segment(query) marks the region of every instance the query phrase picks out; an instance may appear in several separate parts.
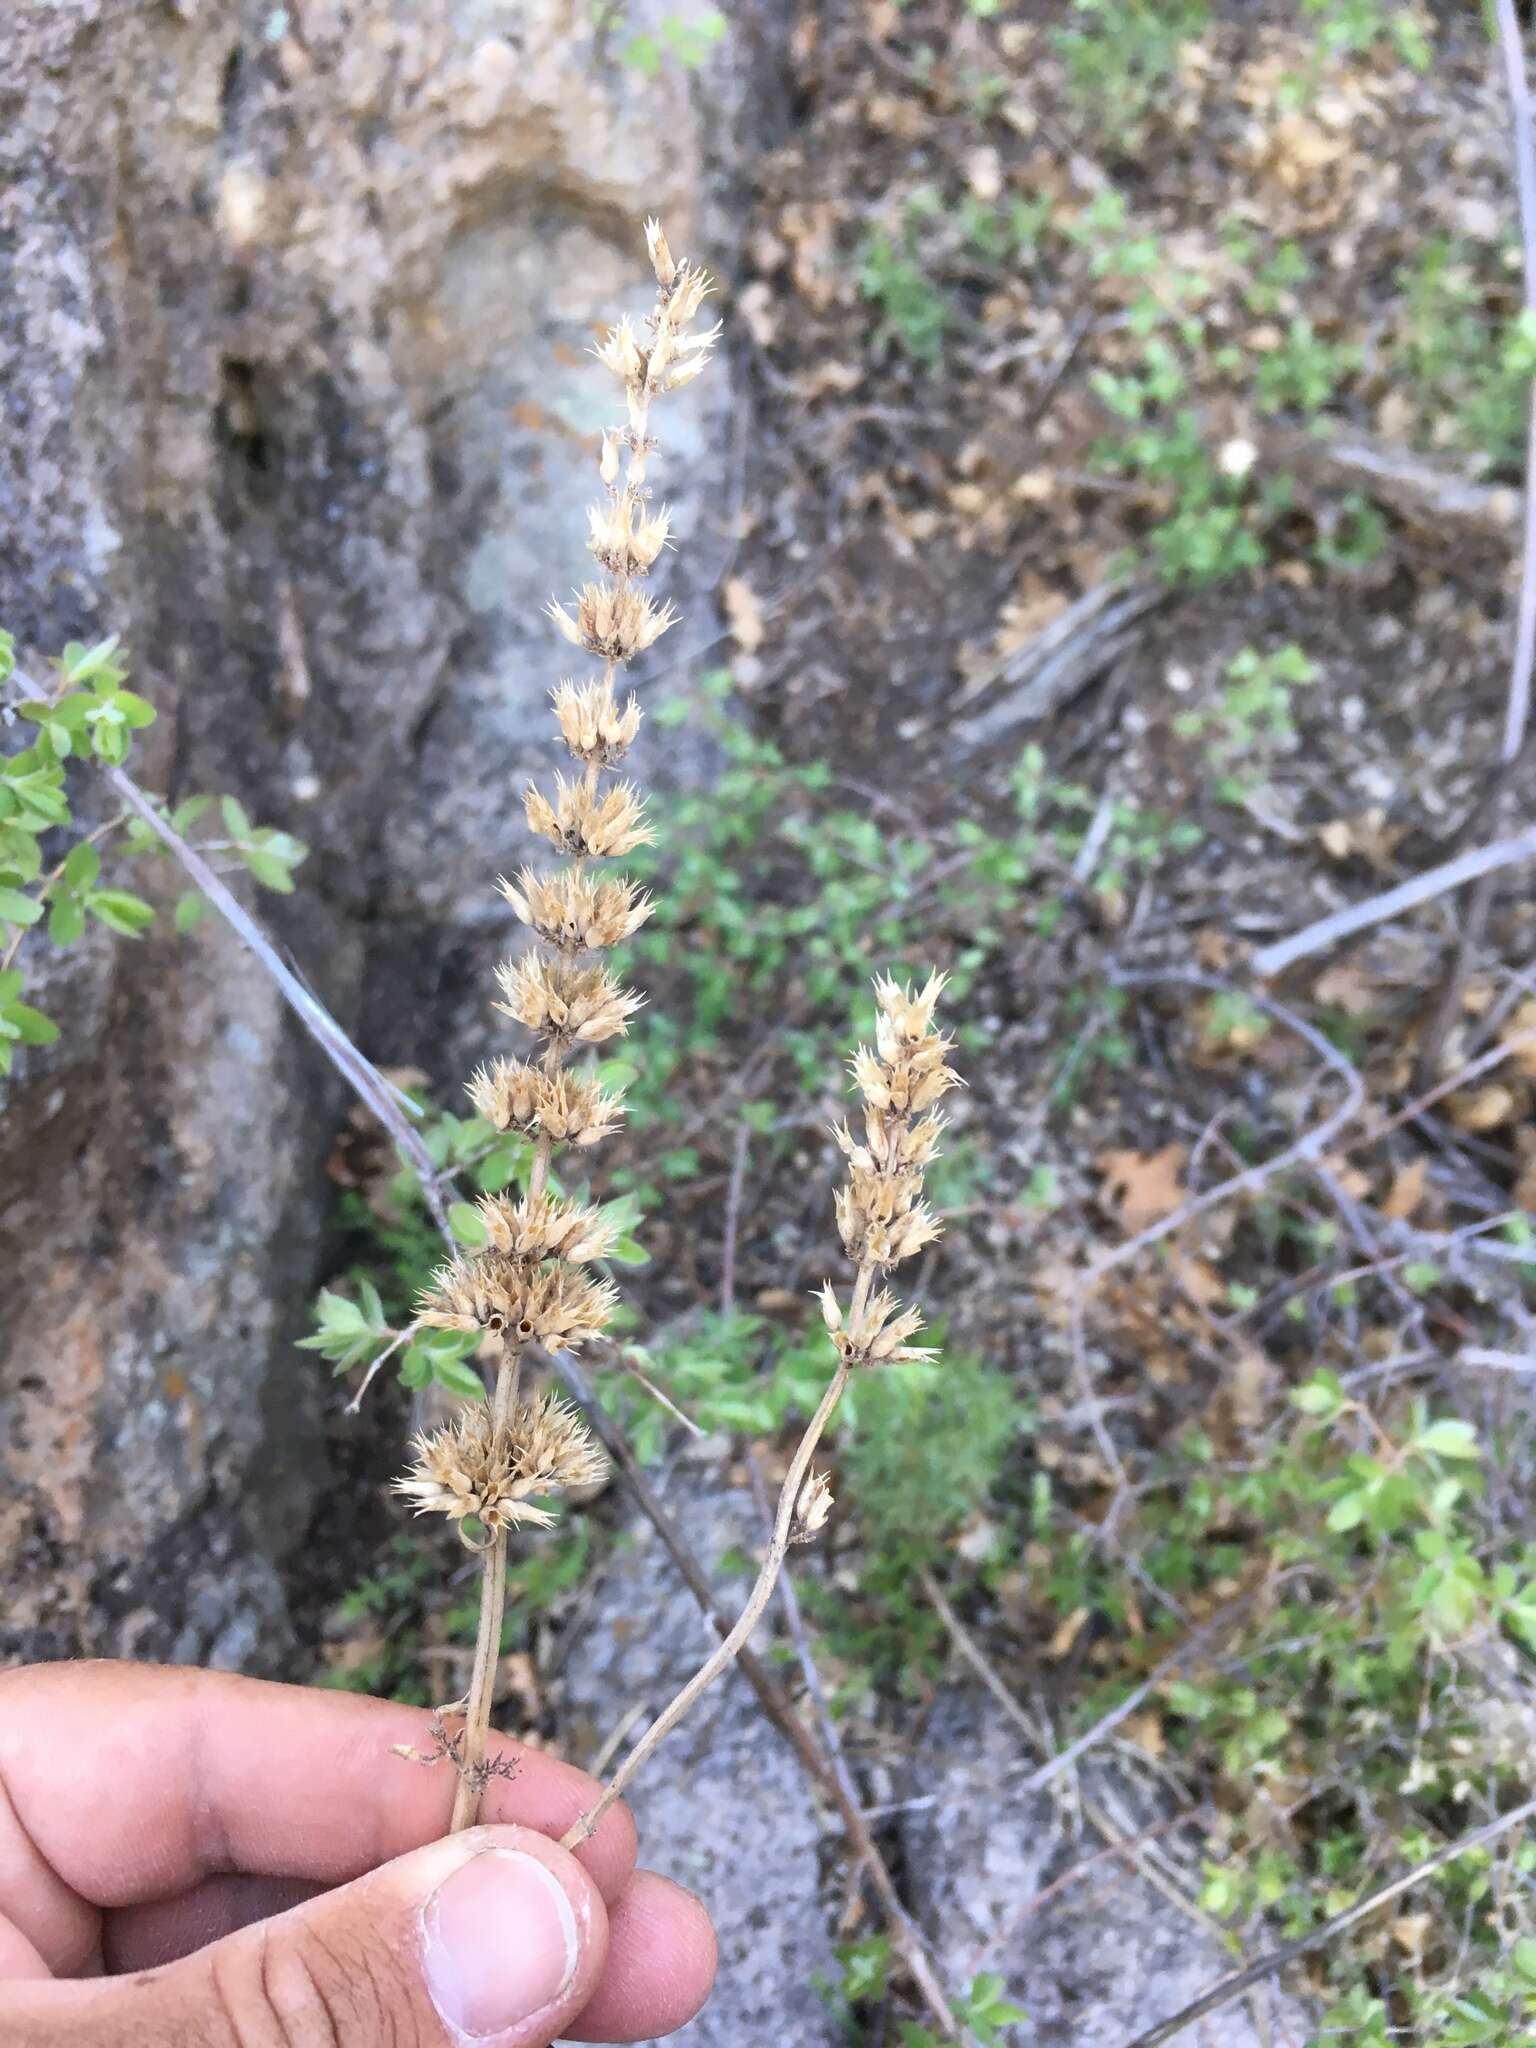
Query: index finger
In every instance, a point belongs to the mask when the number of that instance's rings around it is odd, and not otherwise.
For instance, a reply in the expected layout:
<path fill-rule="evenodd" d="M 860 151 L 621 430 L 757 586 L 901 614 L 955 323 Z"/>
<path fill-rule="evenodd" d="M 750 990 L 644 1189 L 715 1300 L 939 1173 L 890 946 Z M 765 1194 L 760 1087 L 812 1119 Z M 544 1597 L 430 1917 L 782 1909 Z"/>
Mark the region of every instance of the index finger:
<path fill-rule="evenodd" d="M 396 1746 L 431 1751 L 427 1712 L 366 1698 L 192 1670 L 88 1662 L 31 1667 L 0 1676 L 0 1909 L 58 1975 L 77 1965 L 97 1943 L 99 1911 L 177 1895 L 211 1875 L 234 1871 L 339 1884 L 434 1838 L 446 1830 L 454 1789 L 452 1766 L 423 1769 L 390 1753 Z M 597 1795 L 596 1782 L 572 1765 L 495 1737 L 492 1747 L 515 1764 L 515 1776 L 488 1781 L 482 1814 L 486 1820 L 514 1822 L 558 1838 Z M 616 1808 L 578 1854 L 607 1900 L 620 1894 L 634 1867 L 635 1835 L 628 1811 Z"/>

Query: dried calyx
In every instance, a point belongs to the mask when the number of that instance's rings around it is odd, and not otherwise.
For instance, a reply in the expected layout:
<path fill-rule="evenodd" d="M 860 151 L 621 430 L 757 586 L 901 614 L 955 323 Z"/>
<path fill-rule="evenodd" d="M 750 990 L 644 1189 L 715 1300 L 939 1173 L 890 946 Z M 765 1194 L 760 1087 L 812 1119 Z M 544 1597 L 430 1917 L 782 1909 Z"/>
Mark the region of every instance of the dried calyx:
<path fill-rule="evenodd" d="M 498 1535 L 515 1526 L 553 1527 L 554 1515 L 537 1504 L 537 1497 L 598 1482 L 605 1474 L 606 1462 L 580 1418 L 556 1399 L 549 1397 L 516 1407 L 505 1424 L 498 1424 L 484 1404 L 470 1406 L 447 1427 L 416 1441 L 416 1461 L 410 1474 L 394 1482 L 394 1490 L 415 1501 L 417 1514 L 440 1512 L 458 1525 L 471 1547 L 484 1548 Z M 472 1520 L 484 1533 L 472 1537 L 464 1528 Z"/>

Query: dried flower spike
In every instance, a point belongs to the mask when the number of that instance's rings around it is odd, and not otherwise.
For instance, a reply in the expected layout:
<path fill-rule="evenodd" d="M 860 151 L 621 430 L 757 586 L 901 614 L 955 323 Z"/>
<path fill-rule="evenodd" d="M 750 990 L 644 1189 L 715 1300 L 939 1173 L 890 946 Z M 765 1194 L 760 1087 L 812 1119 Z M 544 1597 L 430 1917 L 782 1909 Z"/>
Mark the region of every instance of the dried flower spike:
<path fill-rule="evenodd" d="M 557 776 L 552 794 L 530 785 L 524 800 L 526 820 L 570 865 L 548 874 L 526 866 L 500 888 L 532 943 L 498 970 L 502 1011 L 533 1035 L 533 1057 L 495 1060 L 468 1084 L 473 1105 L 498 1132 L 518 1131 L 534 1141 L 527 1192 L 521 1200 L 491 1195 L 479 1206 L 486 1242 L 438 1271 L 420 1301 L 419 1323 L 478 1335 L 499 1358 L 493 1399 L 417 1444 L 415 1465 L 398 1489 L 424 1512 L 442 1512 L 483 1549 L 480 1625 L 463 1735 L 449 1751 L 460 1773 L 451 1827 L 473 1823 L 487 1772 L 485 1749 L 504 1598 L 508 1530 L 550 1520 L 535 1497 L 600 1477 L 603 1461 L 574 1414 L 555 1401 L 518 1402 L 524 1347 L 575 1348 L 602 1333 L 617 1301 L 612 1285 L 586 1270 L 613 1250 L 614 1231 L 598 1211 L 551 1196 L 548 1181 L 556 1145 L 591 1146 L 617 1127 L 622 1103 L 589 1073 L 567 1070 L 572 1055 L 620 1036 L 642 999 L 608 972 L 600 956 L 632 934 L 651 912 L 648 896 L 622 876 L 593 877 L 588 862 L 623 857 L 651 839 L 639 794 L 629 782 L 602 780 L 636 739 L 642 715 L 633 696 L 617 701 L 617 672 L 669 630 L 677 614 L 642 587 L 669 541 L 669 515 L 652 505 L 645 477 L 653 402 L 703 369 L 715 337 L 691 328 L 710 286 L 703 272 L 673 257 L 655 221 L 645 232 L 658 289 L 655 309 L 641 331 L 623 318 L 597 351 L 623 388 L 626 420 L 603 436 L 599 466 L 601 497 L 590 513 L 590 549 L 606 580 L 586 583 L 568 605 L 550 601 L 547 614 L 564 638 L 602 664 L 596 676 L 563 680 L 552 693 L 555 716 L 576 772 Z"/>
<path fill-rule="evenodd" d="M 565 1846 L 574 1847 L 589 1837 L 647 1759 L 698 1698 L 734 1660 L 766 1609 L 790 1544 L 807 1539 L 826 1523 L 832 1503 L 829 1481 L 811 1470 L 811 1460 L 854 1369 L 930 1359 L 934 1353 L 907 1342 L 921 1327 L 921 1315 L 884 1288 L 874 1293 L 876 1277 L 937 1237 L 940 1225 L 922 1200 L 923 1170 L 933 1155 L 943 1121 L 931 1108 L 959 1079 L 947 1064 L 952 1042 L 936 1030 L 933 1017 L 945 978 L 936 974 L 916 993 L 887 978 L 876 981 L 877 1023 L 875 1048 L 861 1047 L 853 1060 L 853 1075 L 866 1103 L 862 1144 L 842 1125 L 834 1134 L 850 1162 L 848 1183 L 836 1196 L 837 1217 L 845 1244 L 858 1269 L 846 1312 L 829 1281 L 818 1294 L 823 1321 L 838 1358 L 834 1372 L 794 1455 L 780 1493 L 768 1552 L 740 1617 L 715 1651 L 650 1725 L 588 1812 L 565 1834 Z"/>

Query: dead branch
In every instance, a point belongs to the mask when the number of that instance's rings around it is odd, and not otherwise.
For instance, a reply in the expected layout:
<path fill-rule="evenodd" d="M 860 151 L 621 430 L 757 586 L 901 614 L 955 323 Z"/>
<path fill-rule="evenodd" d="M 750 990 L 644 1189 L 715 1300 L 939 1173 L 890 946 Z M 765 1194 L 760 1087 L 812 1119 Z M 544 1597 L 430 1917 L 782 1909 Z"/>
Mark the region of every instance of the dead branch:
<path fill-rule="evenodd" d="M 1132 642 L 1134 626 L 1168 600 L 1168 587 L 1155 579 L 1097 584 L 1020 648 L 996 663 L 989 673 L 972 684 L 970 695 L 1001 689 L 998 702 L 953 726 L 954 750 L 962 756 L 990 746 L 1019 727 L 1052 716 L 1096 680 Z"/>
<path fill-rule="evenodd" d="M 1180 1230 L 1212 1208 L 1258 1188 L 1275 1175 L 1318 1158 L 1357 1115 L 1365 1100 L 1365 1084 L 1357 1068 L 1320 1032 L 1286 1006 L 1258 991 L 1247 991 L 1248 998 L 1309 1045 L 1346 1087 L 1346 1097 L 1330 1114 L 1291 1145 L 1274 1156 L 1189 1199 L 1169 1215 L 1101 1255 L 1081 1277 L 1076 1293 L 1085 1294 L 1104 1274 Z M 1110 985 L 1128 988 L 1167 984 L 1194 987 L 1220 994 L 1230 993 L 1233 986 L 1217 977 L 1190 970 L 1163 969 L 1113 973 Z"/>
<path fill-rule="evenodd" d="M 352 1089 L 385 1128 L 403 1157 L 417 1171 L 424 1197 L 440 1230 L 449 1234 L 437 1170 L 420 1137 L 403 1112 L 395 1091 L 345 1034 L 332 1016 L 288 968 L 269 939 L 202 857 L 167 821 L 145 793 L 122 769 L 107 764 L 101 771 L 109 785 L 172 853 L 192 881 L 266 971 L 315 1042 Z"/>
<path fill-rule="evenodd" d="M 1533 669 L 1536 665 L 1536 383 L 1533 379 L 1528 399 L 1523 533 L 1515 641 L 1500 749 L 1483 814 L 1488 822 L 1484 830 L 1497 830 L 1526 738 L 1530 711 Z M 1522 32 L 1514 0 L 1494 0 L 1494 11 L 1510 109 L 1523 260 L 1525 313 L 1536 318 L 1536 137 Z M 1462 995 L 1485 931 L 1494 891 L 1493 870 L 1484 873 L 1467 900 L 1457 951 L 1420 1050 L 1417 1072 L 1421 1087 L 1436 1079 L 1445 1042 L 1460 1010 Z"/>
<path fill-rule="evenodd" d="M 1127 2042 L 1124 2048 L 1157 2048 L 1183 2033 L 1198 2020 L 1226 2006 L 1256 1984 L 1286 1968 L 1290 1963 L 1324 1946 L 1447 1865 L 1505 1835 L 1536 1816 L 1536 1799 L 1532 1799 L 1441 1849 L 1401 1877 L 1375 1891 L 1299 1939 L 1286 1944 L 1220 1981 L 1169 2019 Z"/>
<path fill-rule="evenodd" d="M 1462 854 L 1365 901 L 1329 914 L 1289 937 L 1256 952 L 1249 963 L 1257 977 L 1269 980 L 1295 962 L 1467 884 L 1536 855 L 1536 827 Z"/>
<path fill-rule="evenodd" d="M 1460 541 L 1470 534 L 1504 542 L 1520 516 L 1520 494 L 1510 486 L 1481 484 L 1410 449 L 1349 431 L 1325 435 L 1277 427 L 1258 430 L 1255 435 L 1264 465 L 1291 474 L 1303 485 L 1314 484 L 1326 492 L 1354 491 L 1383 506 L 1410 525 Z"/>

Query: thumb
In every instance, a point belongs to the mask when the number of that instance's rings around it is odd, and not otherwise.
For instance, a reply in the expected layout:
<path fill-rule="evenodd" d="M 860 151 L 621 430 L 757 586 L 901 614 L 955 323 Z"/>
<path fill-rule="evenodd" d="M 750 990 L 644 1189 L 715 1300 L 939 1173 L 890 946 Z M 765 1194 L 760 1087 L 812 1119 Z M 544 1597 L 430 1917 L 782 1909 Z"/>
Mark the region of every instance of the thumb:
<path fill-rule="evenodd" d="M 598 1890 L 569 1853 L 530 1829 L 479 1827 L 407 1855 L 336 1891 L 236 1933 L 163 1970 L 88 1983 L 19 1986 L 6 2014 L 6 2048 L 155 2048 L 375 2048 L 545 2048 L 592 1997 L 607 1955 L 607 1918 Z"/>

